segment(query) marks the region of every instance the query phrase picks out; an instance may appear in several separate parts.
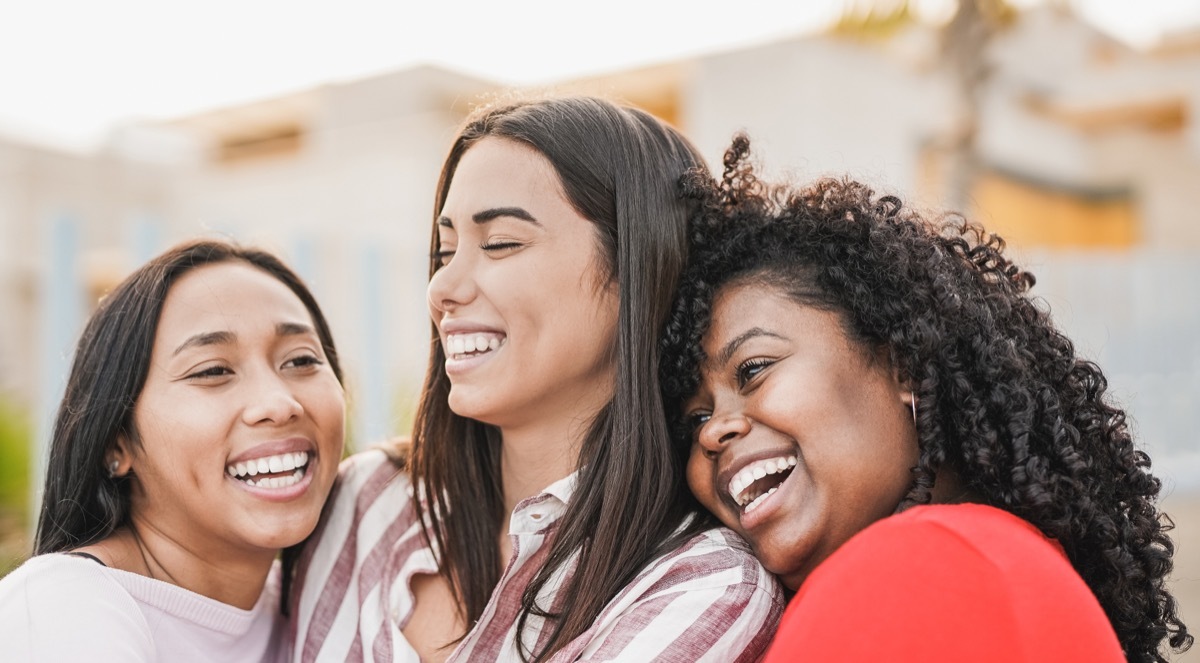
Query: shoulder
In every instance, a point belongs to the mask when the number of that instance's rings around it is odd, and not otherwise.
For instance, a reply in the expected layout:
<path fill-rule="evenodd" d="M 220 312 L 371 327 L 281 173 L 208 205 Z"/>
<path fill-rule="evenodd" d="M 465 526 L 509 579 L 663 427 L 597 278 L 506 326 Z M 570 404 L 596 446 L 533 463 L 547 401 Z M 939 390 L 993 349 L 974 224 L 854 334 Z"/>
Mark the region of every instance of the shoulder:
<path fill-rule="evenodd" d="M 5 642 L 6 651 L 23 653 L 17 660 L 148 660 L 154 653 L 153 638 L 139 605 L 111 576 L 107 568 L 91 560 L 63 554 L 48 554 L 32 558 L 0 582 L 0 623 L 10 635 Z"/>
<path fill-rule="evenodd" d="M 403 463 L 387 447 L 374 447 L 347 457 L 339 464 L 338 483 L 358 490 L 371 485 L 391 485 L 399 482 L 408 485 L 408 474 L 403 467 Z"/>
<path fill-rule="evenodd" d="M 901 571 L 922 576 L 931 575 L 945 582 L 989 577 L 1005 582 L 994 589 L 1003 590 L 1008 580 L 1024 576 L 1041 576 L 1048 580 L 1077 581 L 1078 576 L 1060 547 L 1028 522 L 1007 511 L 979 504 L 921 506 L 877 522 L 854 537 L 817 569 L 809 581 L 826 582 L 826 577 L 845 572 L 859 573 L 864 565 L 890 573 Z M 880 548 L 903 554 L 877 556 Z"/>
<path fill-rule="evenodd" d="M 782 597 L 782 591 L 775 577 L 766 570 L 754 555 L 748 543 L 733 531 L 724 527 L 713 527 L 697 534 L 663 555 L 654 562 L 649 571 L 660 576 L 669 583 L 699 583 L 712 586 L 736 585 L 744 588 L 751 587 L 761 588 L 767 595 Z"/>
<path fill-rule="evenodd" d="M 76 603 L 79 599 L 123 603 L 128 607 L 136 608 L 136 604 L 124 589 L 111 578 L 106 567 L 92 560 L 64 554 L 47 554 L 31 558 L 0 582 L 0 605 L 8 606 L 15 598 L 27 601 L 29 605 L 41 605 L 54 606 L 69 599 Z"/>
<path fill-rule="evenodd" d="M 383 535 L 385 530 L 393 529 L 402 522 L 416 524 L 409 474 L 380 449 L 371 449 L 346 458 L 340 465 L 338 476 L 325 507 L 320 523 L 310 539 L 307 547 L 309 553 L 324 551 L 330 553 L 341 551 L 344 541 L 350 538 L 370 540 Z"/>
<path fill-rule="evenodd" d="M 411 483 L 408 472 L 398 464 L 382 449 L 375 448 L 352 455 L 341 462 L 336 480 L 327 502 L 323 520 L 351 517 L 372 510 L 389 510 L 392 517 L 406 505 L 411 495 Z M 337 512 L 336 517 L 330 512 Z"/>
<path fill-rule="evenodd" d="M 581 660 L 644 660 L 739 661 L 757 661 L 766 648 L 782 614 L 786 602 L 781 584 L 759 564 L 746 543 L 732 531 L 722 527 L 702 531 L 650 563 L 602 613 Z"/>
<path fill-rule="evenodd" d="M 410 474 L 382 450 L 373 449 L 351 456 L 341 463 L 338 477 L 317 529 L 306 543 L 297 566 L 297 579 L 291 600 L 294 608 L 290 629 L 297 649 L 322 647 L 325 642 L 355 637 L 359 620 L 384 619 L 377 611 L 385 602 L 371 597 L 384 596 L 395 572 L 409 564 L 426 566 L 431 557 L 422 534 L 414 503 Z"/>
<path fill-rule="evenodd" d="M 777 647 L 794 654 L 827 655 L 835 648 L 842 652 L 847 639 L 872 650 L 863 655 L 879 655 L 882 647 L 895 660 L 913 660 L 936 654 L 953 658 L 958 654 L 980 660 L 1024 660 L 1024 655 L 1081 660 L 1119 660 L 1120 648 L 1101 607 L 1058 546 L 1027 522 L 1010 513 L 983 505 L 966 504 L 919 507 L 879 521 L 854 537 L 821 564 L 805 582 L 784 615 Z M 997 658 L 977 659 L 980 651 Z"/>

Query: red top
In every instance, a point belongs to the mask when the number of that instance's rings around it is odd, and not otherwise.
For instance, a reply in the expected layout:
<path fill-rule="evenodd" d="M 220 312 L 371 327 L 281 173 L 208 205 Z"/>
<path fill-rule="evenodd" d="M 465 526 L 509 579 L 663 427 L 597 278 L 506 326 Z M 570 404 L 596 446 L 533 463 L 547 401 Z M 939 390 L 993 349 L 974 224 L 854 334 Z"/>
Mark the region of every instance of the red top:
<path fill-rule="evenodd" d="M 1029 523 L 1005 511 L 981 504 L 921 506 L 875 523 L 848 541 L 810 575 L 789 605 L 765 661 L 771 663 L 798 661 L 971 661 L 975 663 L 1006 663 L 1039 661 L 1124 662 L 1118 640 L 1099 603 L 1058 546 Z"/>

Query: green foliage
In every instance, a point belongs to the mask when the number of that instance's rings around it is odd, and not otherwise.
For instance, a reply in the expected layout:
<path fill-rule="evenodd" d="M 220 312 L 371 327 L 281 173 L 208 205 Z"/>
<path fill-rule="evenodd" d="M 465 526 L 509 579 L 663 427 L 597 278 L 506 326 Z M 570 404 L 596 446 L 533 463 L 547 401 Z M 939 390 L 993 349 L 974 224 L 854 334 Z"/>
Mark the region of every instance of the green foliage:
<path fill-rule="evenodd" d="M 32 442 L 32 429 L 27 415 L 15 406 L 0 399 L 0 577 L 19 564 L 28 551 L 29 509 L 30 485 L 29 473 Z"/>
<path fill-rule="evenodd" d="M 15 407 L 0 400 L 0 509 L 12 508 L 24 512 L 28 509 L 30 450 L 32 442 L 31 428 L 27 417 Z"/>

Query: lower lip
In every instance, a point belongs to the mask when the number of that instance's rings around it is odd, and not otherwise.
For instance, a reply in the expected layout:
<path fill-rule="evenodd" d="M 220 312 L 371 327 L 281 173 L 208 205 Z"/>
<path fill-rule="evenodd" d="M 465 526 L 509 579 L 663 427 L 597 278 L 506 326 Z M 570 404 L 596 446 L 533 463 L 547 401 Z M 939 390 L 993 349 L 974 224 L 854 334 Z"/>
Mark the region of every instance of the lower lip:
<path fill-rule="evenodd" d="M 474 369 L 487 362 L 503 349 L 503 344 L 496 349 L 464 358 L 458 359 L 447 356 L 444 366 L 448 375 L 461 375 Z"/>
<path fill-rule="evenodd" d="M 750 531 L 761 525 L 775 514 L 780 508 L 784 494 L 789 490 L 793 478 L 797 472 L 796 467 L 778 486 L 776 491 L 762 500 L 751 513 L 744 513 L 738 508 L 740 523 L 745 530 Z"/>
<path fill-rule="evenodd" d="M 293 500 L 303 495 L 309 489 L 317 462 L 317 458 L 310 456 L 310 460 L 306 467 L 303 475 L 298 482 L 290 486 L 279 488 L 270 488 L 255 486 L 251 486 L 243 481 L 226 475 L 227 480 L 234 482 L 238 487 L 257 498 L 272 502 L 285 502 Z"/>

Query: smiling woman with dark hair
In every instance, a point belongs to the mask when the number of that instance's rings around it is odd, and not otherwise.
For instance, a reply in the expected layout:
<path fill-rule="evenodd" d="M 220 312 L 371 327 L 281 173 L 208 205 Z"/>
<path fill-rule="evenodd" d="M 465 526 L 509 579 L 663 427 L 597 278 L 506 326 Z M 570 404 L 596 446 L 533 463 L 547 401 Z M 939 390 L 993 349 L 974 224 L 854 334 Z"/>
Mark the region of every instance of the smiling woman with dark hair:
<path fill-rule="evenodd" d="M 428 304 L 433 324 L 432 355 L 409 454 L 363 453 L 347 461 L 315 544 L 306 551 L 295 628 L 295 660 L 462 661 L 688 660 L 699 661 L 757 660 L 782 610 L 782 591 L 735 534 L 700 517 L 683 480 L 684 458 L 671 446 L 659 388 L 657 343 L 685 257 L 689 204 L 680 198 L 679 178 L 703 162 L 679 132 L 644 112 L 590 97 L 531 101 L 482 109 L 469 119 L 449 150 L 436 194 Z"/>
<path fill-rule="evenodd" d="M 271 570 L 281 550 L 300 543 L 312 532 L 331 486 L 342 450 L 344 408 L 340 369 L 331 334 L 318 305 L 302 282 L 273 255 L 222 242 L 202 241 L 173 248 L 134 272 L 102 301 L 83 332 L 54 429 L 33 558 L 0 582 L 0 659 L 36 662 L 265 661 L 277 655 L 291 554 L 284 554 L 283 574 Z"/>
<path fill-rule="evenodd" d="M 954 216 L 933 222 L 856 182 L 825 180 L 805 188 L 775 188 L 759 182 L 747 162 L 748 141 L 740 136 L 727 154 L 725 178 L 718 184 L 697 177 L 691 189 L 706 207 L 695 223 L 693 253 L 665 339 L 664 384 L 681 448 L 690 450 L 688 481 L 696 495 L 723 523 L 747 537 L 763 564 L 796 593 L 766 660 L 771 661 L 1166 661 L 1161 646 L 1184 650 L 1192 641 L 1164 584 L 1173 562 L 1169 519 L 1155 507 L 1160 487 L 1146 454 L 1134 445 L 1124 412 L 1111 403 L 1101 368 L 1077 356 L 1071 343 L 1029 294 L 1035 279 L 1004 256 L 1002 240 Z"/>

